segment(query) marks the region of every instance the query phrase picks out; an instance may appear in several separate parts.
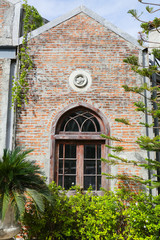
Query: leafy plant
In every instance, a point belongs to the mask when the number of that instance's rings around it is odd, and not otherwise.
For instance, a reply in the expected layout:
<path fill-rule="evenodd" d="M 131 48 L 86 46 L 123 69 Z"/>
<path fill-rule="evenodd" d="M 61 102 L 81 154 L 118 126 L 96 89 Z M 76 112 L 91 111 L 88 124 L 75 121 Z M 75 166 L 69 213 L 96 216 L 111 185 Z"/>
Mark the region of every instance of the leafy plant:
<path fill-rule="evenodd" d="M 101 240 L 105 239 L 110 240 L 143 240 L 153 240 L 157 239 L 157 234 L 160 228 L 159 214 L 158 209 L 153 208 L 153 203 L 150 197 L 144 192 L 135 193 L 125 188 L 117 189 L 115 193 L 107 191 L 104 192 L 104 196 L 97 196 L 89 189 L 87 193 L 82 192 L 78 187 L 74 192 L 72 188 L 73 196 L 67 197 L 66 192 L 58 187 L 53 183 L 49 186 L 52 193 L 55 197 L 55 203 L 54 208 L 47 202 L 45 202 L 45 211 L 43 215 L 39 216 L 36 213 L 32 205 L 30 206 L 29 211 L 25 213 L 24 221 L 23 222 L 24 226 L 22 234 L 23 238 L 29 240 L 33 239 L 42 240 L 50 240 L 54 239 L 67 240 L 87 240 L 85 239 L 94 240 Z"/>
<path fill-rule="evenodd" d="M 148 157 L 142 161 L 138 161 L 125 159 L 114 154 L 109 154 L 108 159 L 101 159 L 112 165 L 118 165 L 125 162 L 125 165 L 132 165 L 134 169 L 134 165 L 144 168 L 152 172 L 156 170 L 158 174 L 149 174 L 151 179 L 147 180 L 141 178 L 130 174 L 130 176 L 126 174 L 125 175 L 121 174 L 113 175 L 106 174 L 106 177 L 110 179 L 118 179 L 126 181 L 127 180 L 129 181 L 147 185 L 150 189 L 153 188 L 158 188 L 158 194 L 160 194 L 160 159 L 159 155 L 160 147 L 159 124 L 160 116 L 160 103 L 158 97 L 159 91 L 160 93 L 160 88 L 156 80 L 160 73 L 160 67 L 159 63 L 160 57 L 160 49 L 153 48 L 152 54 L 155 60 L 154 62 L 150 60 L 151 64 L 148 65 L 140 64 L 136 56 L 130 56 L 123 60 L 125 63 L 130 64 L 132 70 L 139 75 L 144 77 L 144 83 L 140 86 L 133 86 L 123 85 L 124 90 L 127 92 L 132 92 L 136 94 L 140 95 L 142 100 L 134 103 L 135 110 L 144 113 L 147 119 L 152 116 L 154 123 L 143 122 L 139 122 L 139 124 L 131 124 L 129 120 L 123 118 L 115 120 L 121 124 L 124 124 L 133 128 L 138 125 L 142 130 L 142 127 L 146 127 L 146 136 L 139 136 L 135 142 L 130 142 L 130 145 L 139 146 L 143 150 L 148 152 Z M 132 9 L 128 11 L 133 17 L 142 23 L 141 25 L 140 42 L 143 43 L 148 41 L 148 35 L 150 31 L 154 29 L 158 33 L 160 33 L 159 29 L 160 25 L 160 19 L 156 17 L 151 21 L 146 22 L 142 20 L 137 11 Z M 160 4 L 150 3 L 146 3 L 144 0 L 138 1 L 142 4 L 147 4 L 146 10 L 150 13 L 159 12 L 159 8 Z M 101 136 L 111 140 L 111 144 L 114 140 L 117 144 L 124 143 L 128 143 L 124 139 L 120 139 L 115 136 L 107 136 L 103 135 Z M 112 146 L 107 146 L 115 151 L 116 149 L 120 152 L 127 150 L 119 146 Z M 148 136 L 148 129 L 153 128 L 153 137 Z M 153 158 L 149 157 L 149 152 L 154 152 L 155 154 Z M 146 78 L 150 78 L 151 85 L 146 83 Z M 155 11 L 150 5 L 158 8 Z"/>
<path fill-rule="evenodd" d="M 18 56 L 19 62 L 19 67 L 17 75 L 15 79 L 13 79 L 12 98 L 12 104 L 16 103 L 16 106 L 20 108 L 21 107 L 23 103 L 27 103 L 28 99 L 27 97 L 29 89 L 29 84 L 27 78 L 27 77 L 29 73 L 33 67 L 33 62 L 31 57 L 29 53 L 29 50 L 27 44 L 29 40 L 29 32 L 30 32 L 39 27 L 43 25 L 43 20 L 36 9 L 32 6 L 27 5 L 27 0 L 24 0 L 23 9 L 24 9 L 23 28 L 23 37 L 22 44 L 19 48 Z"/>
<path fill-rule="evenodd" d="M 34 205 L 36 212 L 44 212 L 44 204 L 43 199 L 49 197 L 49 192 L 47 187 L 42 177 L 43 173 L 40 167 L 36 163 L 35 161 L 31 161 L 26 159 L 28 155 L 32 150 L 27 150 L 23 151 L 18 147 L 12 151 L 5 149 L 3 156 L 0 160 L 0 219 L 4 220 L 7 211 L 9 207 L 14 208 L 15 216 L 16 219 L 21 219 L 25 213 L 25 209 L 26 205 L 30 202 Z"/>

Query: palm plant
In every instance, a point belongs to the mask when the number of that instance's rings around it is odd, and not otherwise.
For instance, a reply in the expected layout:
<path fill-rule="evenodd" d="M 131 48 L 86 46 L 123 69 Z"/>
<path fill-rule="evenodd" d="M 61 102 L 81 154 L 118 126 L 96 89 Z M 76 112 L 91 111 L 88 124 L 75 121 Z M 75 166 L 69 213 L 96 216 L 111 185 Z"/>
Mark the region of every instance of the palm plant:
<path fill-rule="evenodd" d="M 49 190 L 42 177 L 43 173 L 40 167 L 36 163 L 35 161 L 31 161 L 26 159 L 27 155 L 33 150 L 27 150 L 23 151 L 18 147 L 12 151 L 5 149 L 3 156 L 0 160 L 0 219 L 3 221 L 5 217 L 6 213 L 10 208 L 14 209 L 14 216 L 16 220 L 21 219 L 25 211 L 26 203 L 31 201 L 35 206 L 37 211 L 44 211 L 44 205 L 43 198 L 49 196 Z"/>

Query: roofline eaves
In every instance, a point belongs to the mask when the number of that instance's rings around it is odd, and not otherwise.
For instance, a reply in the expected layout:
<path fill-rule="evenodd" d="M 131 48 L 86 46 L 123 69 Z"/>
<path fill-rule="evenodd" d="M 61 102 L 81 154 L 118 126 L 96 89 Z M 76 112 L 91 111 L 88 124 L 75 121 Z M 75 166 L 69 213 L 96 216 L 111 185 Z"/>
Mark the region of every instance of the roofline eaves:
<path fill-rule="evenodd" d="M 98 22 L 107 28 L 114 32 L 125 40 L 129 42 L 134 45 L 141 50 L 145 49 L 139 45 L 136 39 L 127 33 L 123 31 L 108 21 L 104 18 L 100 16 L 91 10 L 85 7 L 85 6 L 81 6 L 77 8 L 64 15 L 61 16 L 42 26 L 35 30 L 30 33 L 29 34 L 29 40 L 52 28 L 66 21 L 82 12 L 84 13 Z M 23 36 L 20 38 L 19 39 L 19 44 L 22 44 Z"/>
<path fill-rule="evenodd" d="M 34 30 L 30 33 L 29 32 L 28 38 L 29 40 L 33 38 L 50 29 L 58 25 L 67 20 L 68 20 L 74 16 L 80 13 L 81 11 L 82 13 L 81 7 L 79 7 L 66 14 L 55 19 L 40 27 Z M 22 44 L 23 39 L 23 35 L 19 40 L 19 44 Z"/>
<path fill-rule="evenodd" d="M 7 0 L 9 3 L 14 4 L 21 3 L 21 0 Z"/>

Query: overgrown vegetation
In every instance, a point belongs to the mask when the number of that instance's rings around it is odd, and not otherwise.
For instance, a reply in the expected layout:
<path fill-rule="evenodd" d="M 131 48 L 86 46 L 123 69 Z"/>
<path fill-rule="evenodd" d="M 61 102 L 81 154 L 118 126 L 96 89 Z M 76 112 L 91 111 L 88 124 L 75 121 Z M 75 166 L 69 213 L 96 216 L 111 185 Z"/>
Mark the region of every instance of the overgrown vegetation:
<path fill-rule="evenodd" d="M 29 73 L 33 67 L 33 62 L 31 57 L 29 53 L 29 49 L 28 48 L 27 43 L 29 39 L 29 32 L 30 32 L 39 27 L 43 25 L 43 20 L 36 9 L 32 6 L 27 5 L 27 0 L 24 0 L 23 9 L 24 9 L 23 28 L 23 37 L 22 44 L 19 48 L 18 52 L 18 56 L 19 62 L 18 71 L 17 75 L 15 79 L 13 79 L 12 98 L 12 104 L 14 107 L 14 103 L 19 109 L 22 105 L 22 104 L 27 103 L 28 99 L 27 95 L 29 90 L 29 85 L 27 77 Z"/>
<path fill-rule="evenodd" d="M 66 192 L 58 187 L 52 182 L 49 187 L 54 197 L 54 207 L 52 207 L 50 203 L 45 202 L 45 211 L 42 216 L 37 215 L 33 206 L 30 207 L 25 215 L 23 223 L 25 227 L 23 229 L 22 234 L 25 240 L 30 240 L 34 239 L 39 240 L 64 240 L 62 239 L 71 240 L 82 240 L 91 239 L 101 240 L 105 239 L 110 240 L 120 239 L 127 240 L 153 240 L 157 239 L 157 235 L 160 228 L 160 217 L 159 208 L 153 208 L 154 203 L 145 192 L 140 192 L 136 194 L 127 190 L 123 187 L 115 192 L 116 193 L 106 191 L 103 196 L 95 196 L 90 190 L 85 194 L 77 188 L 74 196 L 67 197 Z"/>
<path fill-rule="evenodd" d="M 142 191 L 134 193 L 123 187 L 113 192 L 104 191 L 104 196 L 96 196 L 90 190 L 84 194 L 78 187 L 74 195 L 67 197 L 66 192 L 53 183 L 48 185 L 54 200 L 53 204 L 45 199 L 44 202 L 44 212 L 40 214 L 36 210 L 36 206 L 30 202 L 22 220 L 22 235 L 24 239 L 29 240 L 35 239 L 40 240 L 66 239 L 71 240 L 91 239 L 101 240 L 105 239 L 112 240 L 154 240 L 159 239 L 160 223 L 160 195 L 157 197 L 152 197 Z M 29 87 L 27 80 L 28 72 L 32 69 L 33 63 L 29 56 L 27 44 L 27 36 L 28 32 L 36 28 L 37 25 L 32 26 L 31 22 L 33 19 L 29 17 L 31 9 L 26 5 L 27 10 L 25 26 L 23 44 L 19 54 L 20 66 L 19 80 L 15 84 L 13 90 L 13 102 L 17 101 L 17 106 L 21 107 L 22 103 L 27 101 L 27 94 Z M 131 86 L 124 86 L 125 91 L 130 91 L 145 97 L 144 91 L 151 92 L 151 99 L 147 99 L 153 103 L 153 109 L 149 108 L 142 102 L 135 103 L 137 110 L 152 116 L 154 118 L 160 118 L 160 104 L 154 92 L 159 92 L 159 86 L 149 86 L 145 83 L 144 85 L 139 87 Z M 138 165 L 150 170 L 160 170 L 160 164 L 158 160 L 149 158 L 145 159 L 146 163 L 142 163 L 134 160 L 130 160 L 119 157 L 115 154 L 109 154 L 110 159 L 102 159 L 110 164 L 114 165 L 122 163 L 129 164 Z M 131 64 L 133 71 L 143 76 L 151 78 L 155 74 L 159 74 L 159 65 L 145 66 L 141 66 L 135 56 L 131 56 L 124 61 Z M 160 148 L 160 138 L 157 134 L 153 139 L 148 136 L 140 136 L 136 142 L 142 149 L 158 153 Z M 160 187 L 160 182 L 157 173 L 157 180 L 145 180 L 135 176 L 129 178 L 123 175 L 111 176 L 107 178 L 115 178 L 123 180 L 128 180 L 135 181 L 155 187 Z M 107 146 L 115 152 L 120 152 L 125 150 L 121 145 L 117 146 Z M 142 25 L 143 33 L 148 34 L 151 24 L 147 23 Z M 124 140 L 120 139 L 115 136 L 102 136 L 106 138 L 120 143 Z M 128 125 L 131 125 L 128 119 L 116 119 L 117 122 Z M 152 127 L 157 128 L 154 124 L 140 123 L 139 124 L 148 128 Z M 160 60 L 159 50 L 154 50 L 153 53 L 156 59 Z M 160 22 L 156 20 L 152 23 L 152 27 L 156 28 L 160 26 Z M 136 11 L 129 11 L 133 16 L 137 18 Z M 153 9 L 146 7 L 147 11 L 151 12 Z"/>
<path fill-rule="evenodd" d="M 122 163 L 134 166 L 138 166 L 149 170 L 150 179 L 146 180 L 138 176 L 125 175 L 121 174 L 113 175 L 106 174 L 107 178 L 112 179 L 117 179 L 135 181 L 146 185 L 150 188 L 158 188 L 158 194 L 160 194 L 160 154 L 159 156 L 160 146 L 159 126 L 160 118 L 160 102 L 158 98 L 158 93 L 160 93 L 159 83 L 155 80 L 159 78 L 160 71 L 160 67 L 159 63 L 160 59 L 160 49 L 155 49 L 151 52 L 154 57 L 154 61 L 151 59 L 149 65 L 144 65 L 147 63 L 140 64 L 136 56 L 131 56 L 124 60 L 125 63 L 130 64 L 132 70 L 143 77 L 144 84 L 141 86 L 132 86 L 124 85 L 123 87 L 126 92 L 132 92 L 141 96 L 142 100 L 134 103 L 136 109 L 134 110 L 144 113 L 146 116 L 147 121 L 151 115 L 153 122 L 139 122 L 140 127 L 146 127 L 146 136 L 139 136 L 136 142 L 132 142 L 133 145 L 137 144 L 140 148 L 148 152 L 148 158 L 144 159 L 141 161 L 130 160 L 117 156 L 117 154 L 109 154 L 108 159 L 102 159 L 111 165 L 118 165 Z M 132 9 L 128 12 L 135 18 L 142 23 L 141 25 L 142 31 L 140 34 L 140 38 L 139 42 L 142 44 L 148 41 L 148 36 L 149 32 L 153 29 L 159 33 L 160 22 L 159 18 L 155 18 L 151 21 L 145 22 L 141 20 L 137 11 Z M 121 143 L 123 143 L 125 139 L 119 139 L 115 136 L 107 136 L 103 135 L 103 137 L 111 140 L 111 144 L 113 141 L 117 142 L 117 146 L 109 146 L 113 151 L 118 153 L 126 150 L 121 147 Z M 150 5 L 156 6 L 158 8 L 155 10 L 149 6 L 146 7 L 146 11 L 150 13 L 159 12 L 159 8 L 160 4 L 149 3 L 139 0 L 140 3 Z M 120 124 L 130 125 L 134 130 L 134 125 L 130 123 L 129 119 L 120 118 L 122 119 L 114 119 Z M 151 127 L 153 131 L 153 137 L 149 137 L 148 130 Z M 146 78 L 150 78 L 150 83 L 147 83 Z M 151 176 L 151 172 L 156 171 Z M 149 153 L 152 152 L 152 155 Z"/>
<path fill-rule="evenodd" d="M 15 216 L 11 216 L 17 220 L 22 219 L 25 211 L 25 207 L 28 202 L 32 202 L 35 208 L 35 211 L 39 212 L 44 211 L 44 205 L 43 198 L 49 198 L 50 193 L 47 186 L 42 178 L 43 174 L 41 168 L 37 165 L 35 161 L 28 160 L 27 157 L 32 150 L 23 150 L 18 147 L 12 151 L 5 149 L 2 158 L 0 158 L 0 220 L 4 221 L 6 213 L 9 209 L 14 209 Z"/>

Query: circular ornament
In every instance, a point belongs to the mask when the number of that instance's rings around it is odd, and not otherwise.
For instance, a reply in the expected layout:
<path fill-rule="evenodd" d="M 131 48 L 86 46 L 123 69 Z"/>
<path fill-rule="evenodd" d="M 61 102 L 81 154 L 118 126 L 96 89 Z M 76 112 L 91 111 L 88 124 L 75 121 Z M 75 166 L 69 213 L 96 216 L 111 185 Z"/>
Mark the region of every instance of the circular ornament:
<path fill-rule="evenodd" d="M 81 88 L 85 87 L 87 84 L 88 83 L 88 79 L 85 75 L 81 74 L 76 76 L 75 77 L 73 82 L 76 87 Z"/>
<path fill-rule="evenodd" d="M 83 70 L 77 70 L 72 72 L 69 78 L 69 83 L 72 88 L 73 89 L 77 91 L 86 91 L 91 85 L 92 81 L 91 77 L 89 73 Z"/>

